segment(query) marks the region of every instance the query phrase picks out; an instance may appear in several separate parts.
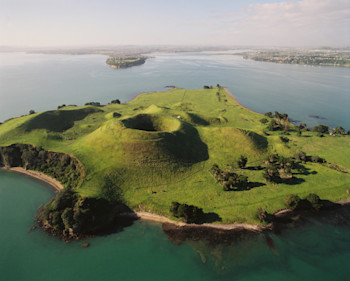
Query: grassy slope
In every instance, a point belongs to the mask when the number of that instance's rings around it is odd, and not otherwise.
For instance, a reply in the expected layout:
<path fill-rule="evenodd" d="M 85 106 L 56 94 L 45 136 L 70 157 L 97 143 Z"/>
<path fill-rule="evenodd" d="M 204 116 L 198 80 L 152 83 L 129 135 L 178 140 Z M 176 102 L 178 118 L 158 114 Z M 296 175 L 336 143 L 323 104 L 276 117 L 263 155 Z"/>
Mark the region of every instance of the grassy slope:
<path fill-rule="evenodd" d="M 215 212 L 221 217 L 224 223 L 237 222 L 256 223 L 254 215 L 258 207 L 262 206 L 271 212 L 283 208 L 283 199 L 287 194 L 296 193 L 302 196 L 314 191 L 323 199 L 338 200 L 348 198 L 346 191 L 350 186 L 350 175 L 341 173 L 321 165 L 315 164 L 305 165 L 313 173 L 309 175 L 296 175 L 302 182 L 294 185 L 278 184 L 270 184 L 254 188 L 248 191 L 225 192 L 209 173 L 208 169 L 215 163 L 223 168 L 235 162 L 242 153 L 249 157 L 248 166 L 256 166 L 268 153 L 275 152 L 288 157 L 300 149 L 311 155 L 319 155 L 329 161 L 350 169 L 350 137 L 328 137 L 318 138 L 312 133 L 304 133 L 302 137 L 297 137 L 293 131 L 289 137 L 290 141 L 287 145 L 281 142 L 277 132 L 267 137 L 262 133 L 264 126 L 259 121 L 263 116 L 246 109 L 240 105 L 222 89 L 200 90 L 174 89 L 166 92 L 142 94 L 127 104 L 114 104 L 101 107 L 65 107 L 56 112 L 50 112 L 50 118 L 57 117 L 75 121 L 62 126 L 60 131 L 47 125 L 47 112 L 35 114 L 11 120 L 0 126 L 0 146 L 18 142 L 40 145 L 48 149 L 70 153 L 78 157 L 86 167 L 87 173 L 86 180 L 77 190 L 85 196 L 98 196 L 104 174 L 113 172 L 118 174 L 118 183 L 123 188 L 125 197 L 130 207 L 150 211 L 169 216 L 169 207 L 172 201 L 197 205 L 201 207 L 207 212 Z M 168 128 L 171 133 L 149 132 L 126 128 L 121 120 L 147 113 L 157 117 L 157 126 Z M 262 172 L 245 169 L 237 172 L 247 175 L 250 181 L 263 183 Z M 113 111 L 123 115 L 118 118 L 113 118 Z"/>

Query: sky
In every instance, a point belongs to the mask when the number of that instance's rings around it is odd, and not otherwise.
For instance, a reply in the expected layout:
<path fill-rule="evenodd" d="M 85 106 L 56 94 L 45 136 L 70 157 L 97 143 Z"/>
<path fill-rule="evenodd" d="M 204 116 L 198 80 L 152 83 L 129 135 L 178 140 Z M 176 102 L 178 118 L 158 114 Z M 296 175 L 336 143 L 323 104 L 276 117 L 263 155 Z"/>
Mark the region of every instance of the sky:
<path fill-rule="evenodd" d="M 312 47 L 322 46 L 341 47 L 350 46 L 350 0 L 209 0 L 65 0 L 0 0 L 0 46 L 25 46 L 42 47 L 65 46 L 104 46 L 127 45 L 194 45 L 261 46 L 305 46 Z"/>

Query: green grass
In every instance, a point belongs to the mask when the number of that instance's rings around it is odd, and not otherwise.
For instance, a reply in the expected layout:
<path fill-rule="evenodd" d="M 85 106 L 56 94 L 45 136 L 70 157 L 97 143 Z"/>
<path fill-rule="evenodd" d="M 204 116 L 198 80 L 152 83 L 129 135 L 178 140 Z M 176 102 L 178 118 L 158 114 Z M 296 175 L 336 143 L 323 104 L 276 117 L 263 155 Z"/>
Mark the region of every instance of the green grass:
<path fill-rule="evenodd" d="M 208 171 L 214 163 L 225 169 L 236 165 L 236 161 L 242 154 L 248 157 L 248 168 L 259 165 L 268 154 L 275 153 L 286 156 L 291 156 L 299 150 L 305 151 L 308 155 L 317 155 L 350 171 L 350 136 L 335 137 L 331 136 L 317 137 L 315 133 L 305 131 L 300 138 L 293 130 L 288 136 L 290 142 L 282 143 L 279 131 L 265 135 L 266 126 L 258 122 L 263 116 L 240 106 L 222 87 L 204 90 L 173 89 L 169 91 L 143 94 L 126 104 L 112 104 L 101 107 L 68 107 L 13 119 L 0 125 L 0 145 L 8 145 L 12 143 L 28 143 L 42 146 L 47 149 L 69 153 L 77 157 L 83 164 L 86 170 L 86 178 L 77 191 L 84 196 L 98 196 L 103 182 L 104 175 L 111 173 L 117 174 L 117 184 L 122 188 L 126 202 L 133 209 L 150 211 L 170 217 L 169 208 L 172 200 L 202 207 L 205 212 L 215 212 L 221 217 L 223 223 L 241 222 L 256 223 L 255 212 L 261 206 L 271 213 L 284 208 L 283 199 L 287 194 L 294 193 L 303 197 L 312 192 L 318 194 L 321 198 L 334 201 L 343 200 L 349 197 L 346 191 L 350 188 L 350 175 L 333 170 L 324 165 L 310 163 L 306 165 L 309 175 L 297 175 L 298 184 L 269 184 L 258 186 L 247 191 L 223 191 L 222 187 Z M 261 171 L 250 169 L 236 169 L 236 173 L 246 175 L 251 182 L 264 183 Z"/>

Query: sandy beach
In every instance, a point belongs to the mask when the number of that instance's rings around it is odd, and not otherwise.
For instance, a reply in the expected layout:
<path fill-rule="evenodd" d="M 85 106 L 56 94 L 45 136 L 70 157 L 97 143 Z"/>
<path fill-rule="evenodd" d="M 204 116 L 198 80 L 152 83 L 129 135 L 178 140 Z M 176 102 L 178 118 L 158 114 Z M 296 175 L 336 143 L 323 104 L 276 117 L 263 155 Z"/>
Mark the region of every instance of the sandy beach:
<path fill-rule="evenodd" d="M 30 176 L 48 184 L 54 188 L 58 191 L 62 190 L 64 187 L 59 181 L 43 173 L 36 171 L 31 170 L 27 170 L 21 167 L 13 167 L 9 168 L 2 168 L 5 170 L 12 171 Z"/>
<path fill-rule="evenodd" d="M 268 226 L 255 225 L 249 224 L 241 224 L 237 223 L 231 224 L 205 224 L 207 223 L 201 224 L 187 224 L 183 222 L 180 222 L 169 219 L 163 216 L 162 216 L 147 212 L 135 212 L 135 213 L 139 218 L 143 220 L 147 220 L 162 223 L 169 223 L 177 226 L 184 227 L 182 226 L 201 227 L 206 227 L 218 229 L 227 230 L 244 229 L 255 232 L 260 232 L 265 230 L 269 228 Z"/>

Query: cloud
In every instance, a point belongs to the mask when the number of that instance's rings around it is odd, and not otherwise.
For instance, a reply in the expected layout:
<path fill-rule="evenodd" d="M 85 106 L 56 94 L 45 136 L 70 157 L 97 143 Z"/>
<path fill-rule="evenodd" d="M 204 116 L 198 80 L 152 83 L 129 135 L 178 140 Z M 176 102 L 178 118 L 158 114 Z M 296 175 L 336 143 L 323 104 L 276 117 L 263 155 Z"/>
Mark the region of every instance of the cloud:
<path fill-rule="evenodd" d="M 226 14 L 222 18 L 226 25 L 230 30 L 231 35 L 236 37 L 236 41 L 242 41 L 241 43 L 251 44 L 278 45 L 320 45 L 324 44 L 331 45 L 350 45 L 350 1 L 346 0 L 304 0 L 297 2 L 291 1 L 276 3 L 256 4 L 252 4 L 240 11 L 241 16 L 239 18 L 235 12 L 230 19 Z"/>

